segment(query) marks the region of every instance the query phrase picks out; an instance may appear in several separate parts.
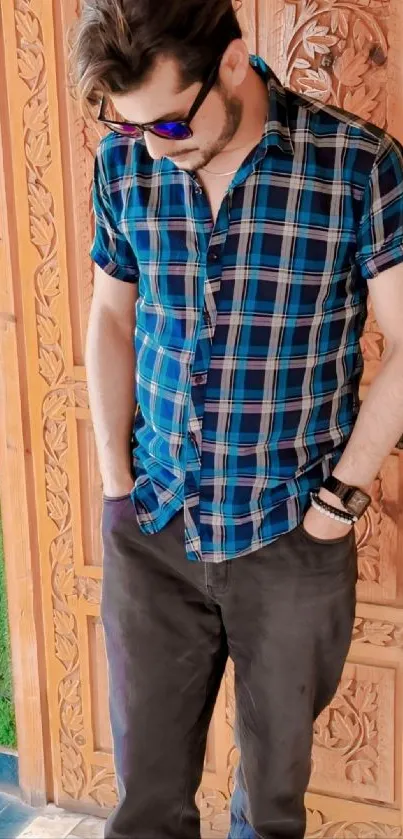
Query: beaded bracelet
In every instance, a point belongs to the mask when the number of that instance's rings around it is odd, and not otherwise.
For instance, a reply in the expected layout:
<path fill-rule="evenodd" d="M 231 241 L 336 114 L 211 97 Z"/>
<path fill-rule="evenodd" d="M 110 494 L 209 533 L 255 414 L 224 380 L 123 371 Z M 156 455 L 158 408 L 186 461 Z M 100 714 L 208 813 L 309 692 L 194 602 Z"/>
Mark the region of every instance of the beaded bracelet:
<path fill-rule="evenodd" d="M 358 519 L 357 517 L 348 513 L 331 506 L 320 498 L 318 492 L 311 492 L 310 495 L 312 505 L 315 509 L 329 517 L 342 523 L 353 525 Z"/>

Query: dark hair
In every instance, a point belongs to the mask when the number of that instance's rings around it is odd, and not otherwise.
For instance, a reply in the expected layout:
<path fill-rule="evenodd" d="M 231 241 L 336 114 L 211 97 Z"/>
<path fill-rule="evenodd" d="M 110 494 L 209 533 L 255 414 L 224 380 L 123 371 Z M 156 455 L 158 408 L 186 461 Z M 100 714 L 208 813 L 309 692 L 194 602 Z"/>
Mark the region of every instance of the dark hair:
<path fill-rule="evenodd" d="M 183 87 L 205 79 L 215 62 L 233 40 L 242 37 L 242 32 L 231 0 L 84 0 L 81 16 L 73 35 L 74 39 L 72 55 L 73 69 L 73 79 L 80 95 L 87 103 L 92 104 L 104 94 L 125 93 L 141 85 L 150 75 L 158 58 L 166 56 L 177 59 L 181 68 Z"/>

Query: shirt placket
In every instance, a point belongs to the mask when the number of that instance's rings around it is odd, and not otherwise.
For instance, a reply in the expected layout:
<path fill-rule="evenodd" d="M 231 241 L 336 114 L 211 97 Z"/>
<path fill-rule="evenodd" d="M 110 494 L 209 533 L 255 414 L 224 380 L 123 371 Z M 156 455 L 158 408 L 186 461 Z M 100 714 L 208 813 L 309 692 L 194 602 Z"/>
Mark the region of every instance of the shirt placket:
<path fill-rule="evenodd" d="M 184 493 L 184 513 L 186 550 L 189 558 L 202 560 L 202 549 L 200 537 L 200 495 L 202 452 L 203 421 L 206 391 L 212 344 L 217 320 L 217 297 L 221 287 L 222 255 L 228 230 L 229 216 L 227 207 L 223 204 L 215 226 L 211 234 L 206 253 L 205 271 L 202 277 L 204 282 L 199 299 L 203 302 L 202 311 L 202 321 L 198 337 L 190 381 L 190 403 L 189 407 L 187 459 Z M 206 196 L 196 187 L 198 200 L 206 202 Z"/>

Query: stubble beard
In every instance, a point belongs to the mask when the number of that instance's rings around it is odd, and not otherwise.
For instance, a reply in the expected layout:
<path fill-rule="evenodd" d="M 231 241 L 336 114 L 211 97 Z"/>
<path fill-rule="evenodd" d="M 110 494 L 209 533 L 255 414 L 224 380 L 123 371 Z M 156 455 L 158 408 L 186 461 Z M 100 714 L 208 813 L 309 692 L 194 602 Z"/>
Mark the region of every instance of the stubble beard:
<path fill-rule="evenodd" d="M 194 168 L 196 170 L 206 167 L 220 154 L 221 154 L 232 140 L 238 130 L 242 120 L 243 109 L 242 102 L 235 98 L 231 99 L 223 94 L 223 101 L 225 108 L 226 117 L 223 129 L 217 140 L 210 146 L 205 149 Z"/>

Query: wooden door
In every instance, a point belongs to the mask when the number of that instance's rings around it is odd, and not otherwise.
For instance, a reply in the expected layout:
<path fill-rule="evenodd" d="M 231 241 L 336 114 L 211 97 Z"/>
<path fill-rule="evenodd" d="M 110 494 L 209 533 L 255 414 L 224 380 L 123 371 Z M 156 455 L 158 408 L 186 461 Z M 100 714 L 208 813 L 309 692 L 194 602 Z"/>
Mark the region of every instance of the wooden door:
<path fill-rule="evenodd" d="M 92 291 L 90 191 L 94 149 L 98 140 L 96 128 L 84 121 L 68 87 L 66 72 L 66 34 L 77 13 L 78 0 L 10 0 L 2 5 L 1 61 L 4 81 L 1 92 L 0 259 L 5 282 L 0 289 L 1 417 L 0 466 L 22 784 L 31 801 L 53 800 L 68 809 L 105 814 L 117 801 L 108 718 L 106 664 L 99 608 L 102 571 L 100 535 L 101 489 L 88 405 L 83 356 L 86 327 Z M 360 566 L 359 601 L 352 648 L 338 696 L 316 725 L 311 789 L 308 796 L 308 832 L 311 837 L 385 837 L 403 835 L 403 581 L 398 559 L 403 547 L 403 454 L 393 451 L 373 487 L 373 505 L 357 530 Z M 403 8 L 400 0 L 245 0 L 241 14 L 250 48 L 267 58 L 282 80 L 298 90 L 364 115 L 403 139 Z M 230 665 L 221 691 L 208 743 L 204 780 L 198 797 L 206 836 L 225 837 L 228 824 L 228 805 L 237 757 L 233 742 L 233 677 Z M 362 397 L 379 366 L 384 344 L 371 313 L 363 343 L 366 363 Z"/>

